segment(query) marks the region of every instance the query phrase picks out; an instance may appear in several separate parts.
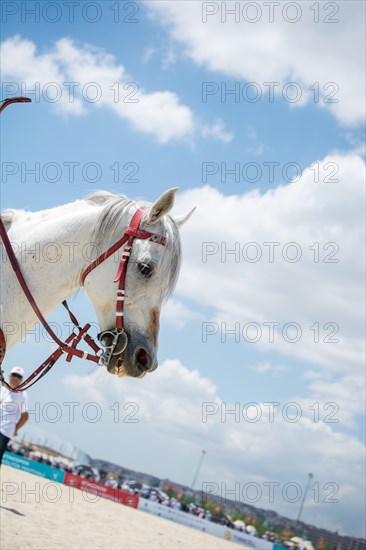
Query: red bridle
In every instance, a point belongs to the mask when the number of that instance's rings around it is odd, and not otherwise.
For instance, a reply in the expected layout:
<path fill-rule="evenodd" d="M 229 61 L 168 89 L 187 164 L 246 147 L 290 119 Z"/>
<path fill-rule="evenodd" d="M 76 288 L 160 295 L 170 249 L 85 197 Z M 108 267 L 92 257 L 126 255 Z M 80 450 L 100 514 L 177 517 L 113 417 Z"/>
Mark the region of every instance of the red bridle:
<path fill-rule="evenodd" d="M 129 225 L 126 229 L 122 238 L 90 264 L 84 271 L 81 278 L 82 285 L 84 285 L 85 280 L 89 273 L 124 245 L 122 255 L 114 282 L 118 282 L 116 308 L 116 313 L 115 330 L 107 330 L 99 335 L 99 340 L 102 341 L 104 335 L 107 334 L 111 335 L 113 339 L 110 346 L 106 347 L 106 350 L 100 359 L 102 364 L 108 365 L 112 355 L 116 354 L 120 355 L 126 348 L 128 341 L 127 336 L 124 330 L 124 312 L 125 290 L 127 268 L 130 256 L 134 238 L 149 240 L 165 246 L 165 238 L 149 232 L 139 229 L 145 208 L 140 207 L 133 216 Z M 115 351 L 118 343 L 118 352 Z"/>
<path fill-rule="evenodd" d="M 21 271 L 3 223 L 0 217 L 0 234 L 14 271 L 25 295 L 41 323 L 59 347 L 53 354 L 49 357 L 24 381 L 15 390 L 5 381 L 1 366 L 6 350 L 6 340 L 3 332 L 0 328 L 0 383 L 5 386 L 11 391 L 18 392 L 23 391 L 31 386 L 49 371 L 63 353 L 67 354 L 66 360 L 70 362 L 73 356 L 100 363 L 102 358 L 97 354 L 101 349 L 87 333 L 90 327 L 87 323 L 82 329 L 76 318 L 69 309 L 66 302 L 63 302 L 78 333 L 73 332 L 64 342 L 60 340 L 49 325 L 39 309 L 32 295 Z M 126 277 L 128 263 L 134 239 L 148 239 L 158 244 L 165 245 L 165 238 L 140 229 L 140 225 L 145 208 L 139 208 L 132 217 L 130 225 L 126 227 L 123 237 L 102 254 L 87 267 L 82 274 L 81 282 L 83 286 L 87 275 L 124 245 L 122 256 L 114 282 L 118 282 L 116 306 L 116 325 L 114 331 L 108 331 L 115 337 L 112 345 L 106 354 L 102 363 L 107 365 L 120 336 L 124 336 L 125 340 L 124 348 L 118 352 L 121 353 L 127 347 L 127 337 L 124 331 L 124 324 L 123 320 Z M 80 350 L 76 347 L 82 338 L 94 350 L 95 355 Z"/>

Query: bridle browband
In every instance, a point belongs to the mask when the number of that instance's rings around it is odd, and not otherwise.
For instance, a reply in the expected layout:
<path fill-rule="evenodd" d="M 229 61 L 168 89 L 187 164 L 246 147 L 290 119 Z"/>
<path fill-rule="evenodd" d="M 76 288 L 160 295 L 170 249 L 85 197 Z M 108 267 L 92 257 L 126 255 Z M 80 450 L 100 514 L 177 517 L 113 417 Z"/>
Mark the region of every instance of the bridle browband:
<path fill-rule="evenodd" d="M 11 391 L 18 392 L 26 390 L 47 373 L 64 352 L 68 355 L 65 359 L 69 362 L 74 356 L 96 362 L 102 365 L 108 365 L 118 343 L 118 356 L 126 349 L 128 339 L 124 329 L 124 307 L 126 276 L 128 264 L 134 239 L 150 240 L 155 243 L 165 245 L 167 240 L 163 237 L 140 229 L 140 224 L 146 208 L 140 207 L 135 213 L 125 230 L 122 238 L 109 248 L 88 266 L 83 272 L 81 278 L 81 285 L 84 286 L 86 277 L 97 267 L 117 251 L 124 246 L 122 255 L 114 282 L 118 283 L 116 305 L 116 316 L 115 329 L 102 332 L 98 337 L 101 342 L 106 334 L 110 334 L 113 339 L 111 345 L 106 347 L 106 352 L 102 356 L 96 355 L 101 349 L 87 332 L 91 325 L 87 323 L 82 329 L 76 318 L 71 312 L 66 301 L 62 302 L 78 332 L 73 332 L 64 342 L 60 340 L 48 323 L 39 309 L 25 280 L 7 234 L 4 224 L 0 217 L 0 234 L 13 269 L 25 295 L 39 320 L 53 340 L 59 345 L 58 349 L 49 357 L 24 381 L 15 390 L 5 381 L 1 366 L 6 350 L 6 344 L 4 332 L 0 329 L 0 383 L 5 386 Z M 91 354 L 76 348 L 81 339 L 85 340 L 96 354 Z"/>

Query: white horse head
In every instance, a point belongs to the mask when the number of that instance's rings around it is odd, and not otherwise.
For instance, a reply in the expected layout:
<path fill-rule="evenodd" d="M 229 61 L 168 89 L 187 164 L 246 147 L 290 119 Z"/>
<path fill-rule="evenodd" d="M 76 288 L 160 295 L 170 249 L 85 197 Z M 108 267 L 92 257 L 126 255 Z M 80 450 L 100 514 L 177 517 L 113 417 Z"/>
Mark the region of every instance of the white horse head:
<path fill-rule="evenodd" d="M 126 275 L 124 314 L 124 328 L 127 338 L 127 346 L 122 353 L 118 353 L 118 345 L 115 354 L 111 356 L 107 366 L 109 372 L 122 376 L 141 377 L 157 368 L 157 356 L 160 310 L 164 301 L 172 291 L 179 273 L 181 254 L 179 233 L 178 229 L 192 214 L 193 210 L 181 219 L 175 220 L 168 215 L 174 204 L 175 188 L 167 191 L 152 205 L 148 206 L 139 228 L 165 239 L 165 246 L 148 239 L 134 239 Z M 88 274 L 84 287 L 94 305 L 101 331 L 107 335 L 100 341 L 107 347 L 111 344 L 116 316 L 116 290 L 113 282 L 121 256 L 121 250 L 117 256 L 106 261 Z M 93 235 L 93 241 L 98 244 L 98 249 L 105 250 L 121 237 L 121 220 L 130 220 L 137 206 L 126 199 L 105 193 L 97 193 L 86 198 L 90 203 L 99 204 L 104 201 L 105 207 L 101 213 Z"/>
<path fill-rule="evenodd" d="M 70 242 L 77 242 L 81 247 L 75 247 L 75 257 L 70 265 L 62 254 L 59 263 L 36 262 L 33 255 L 28 255 L 20 265 L 36 301 L 42 312 L 46 315 L 71 293 L 82 285 L 82 275 L 92 261 L 120 239 L 134 214 L 142 205 L 145 209 L 139 228 L 164 239 L 164 246 L 153 239 L 134 239 L 127 268 L 125 283 L 124 328 L 127 338 L 127 345 L 123 352 L 118 350 L 118 345 L 106 365 L 109 372 L 121 376 L 141 377 L 156 369 L 160 312 L 162 304 L 172 291 L 179 273 L 181 254 L 179 227 L 189 219 L 194 209 L 181 219 L 175 219 L 169 215 L 174 203 L 176 188 L 167 191 L 153 204 L 132 201 L 123 196 L 100 191 L 74 203 L 41 212 L 31 213 L 11 211 L 2 216 L 11 241 L 19 246 L 27 238 L 26 247 L 34 250 L 39 243 L 41 251 L 51 244 L 70 253 Z M 114 280 L 123 252 L 122 246 L 87 274 L 84 283 L 85 291 L 93 303 L 102 335 L 101 343 L 106 347 L 110 346 L 108 331 L 113 332 L 116 327 L 116 284 Z M 6 302 L 2 302 L 4 328 L 9 321 L 25 321 L 27 330 L 36 324 L 37 320 L 24 297 L 19 291 L 19 286 L 7 262 L 3 265 L 5 282 L 10 289 Z M 80 252 L 86 247 L 94 249 L 93 259 Z M 10 334 L 8 344 L 13 345 L 18 338 Z"/>

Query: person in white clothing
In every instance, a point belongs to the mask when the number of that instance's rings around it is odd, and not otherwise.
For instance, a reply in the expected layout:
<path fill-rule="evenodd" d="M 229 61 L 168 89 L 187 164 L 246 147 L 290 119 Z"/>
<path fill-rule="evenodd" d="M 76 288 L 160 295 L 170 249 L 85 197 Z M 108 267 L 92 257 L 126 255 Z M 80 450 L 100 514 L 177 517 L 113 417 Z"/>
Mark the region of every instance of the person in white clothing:
<path fill-rule="evenodd" d="M 13 392 L 1 386 L 0 395 L 0 466 L 2 461 L 3 455 L 6 450 L 8 442 L 27 421 L 29 417 L 28 410 L 28 400 L 26 392 Z M 15 389 L 21 384 L 24 376 L 24 370 L 20 367 L 17 366 L 12 368 L 9 377 L 9 385 Z"/>

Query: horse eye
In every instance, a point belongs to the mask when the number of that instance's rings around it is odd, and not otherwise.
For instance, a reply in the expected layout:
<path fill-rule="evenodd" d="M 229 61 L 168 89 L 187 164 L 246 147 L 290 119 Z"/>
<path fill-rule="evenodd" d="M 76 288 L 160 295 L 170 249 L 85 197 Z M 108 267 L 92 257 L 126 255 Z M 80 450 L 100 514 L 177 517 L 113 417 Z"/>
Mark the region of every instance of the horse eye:
<path fill-rule="evenodd" d="M 145 262 L 139 262 L 138 265 L 138 269 L 141 275 L 145 277 L 146 278 L 150 278 L 153 273 L 154 269 L 153 265 L 150 264 Z"/>

